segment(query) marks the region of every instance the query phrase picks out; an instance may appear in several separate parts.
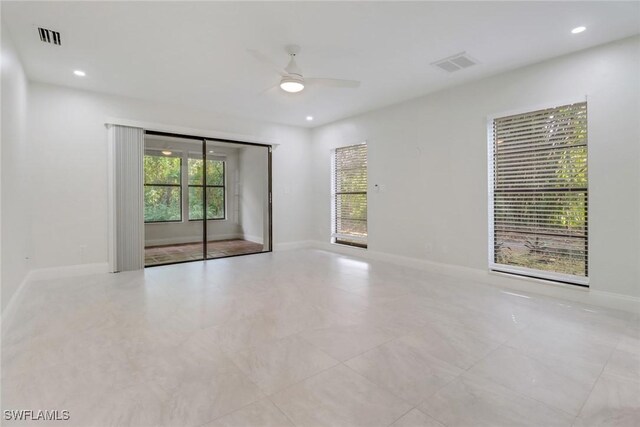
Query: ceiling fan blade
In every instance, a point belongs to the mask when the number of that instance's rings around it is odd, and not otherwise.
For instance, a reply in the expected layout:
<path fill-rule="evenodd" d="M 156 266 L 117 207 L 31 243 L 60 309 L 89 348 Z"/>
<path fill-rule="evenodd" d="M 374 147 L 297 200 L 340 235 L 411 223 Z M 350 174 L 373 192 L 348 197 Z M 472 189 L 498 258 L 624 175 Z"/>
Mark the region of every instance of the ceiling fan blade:
<path fill-rule="evenodd" d="M 262 63 L 269 66 L 271 68 L 276 72 L 283 77 L 287 75 L 286 71 L 279 66 L 275 64 L 272 60 L 265 55 L 259 51 L 254 49 L 247 49 L 247 52 L 257 60 Z"/>
<path fill-rule="evenodd" d="M 356 88 L 360 86 L 360 81 L 339 79 L 325 78 L 305 78 L 305 82 L 315 85 L 320 85 L 328 87 L 345 88 Z"/>
<path fill-rule="evenodd" d="M 259 93 L 261 95 L 272 92 L 275 92 L 276 90 L 279 86 L 279 84 L 275 84 L 263 90 Z"/>

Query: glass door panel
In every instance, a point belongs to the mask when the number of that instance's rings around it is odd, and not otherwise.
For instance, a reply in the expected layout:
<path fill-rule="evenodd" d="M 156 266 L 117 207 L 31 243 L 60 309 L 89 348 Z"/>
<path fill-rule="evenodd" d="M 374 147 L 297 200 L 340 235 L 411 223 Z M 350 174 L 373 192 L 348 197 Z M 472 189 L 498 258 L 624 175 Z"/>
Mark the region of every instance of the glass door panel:
<path fill-rule="evenodd" d="M 267 147 L 231 143 L 212 140 L 206 140 L 206 180 L 207 230 L 207 259 L 263 252 L 271 249 L 270 240 L 271 236 L 269 200 L 269 152 Z"/>
<path fill-rule="evenodd" d="M 199 156 L 202 163 L 202 140 L 195 140 L 147 135 L 145 139 L 144 174 L 145 259 L 145 266 L 169 264 L 204 259 L 203 236 L 201 222 L 193 222 L 190 217 L 191 189 L 188 184 L 194 171 L 191 162 L 193 158 Z"/>

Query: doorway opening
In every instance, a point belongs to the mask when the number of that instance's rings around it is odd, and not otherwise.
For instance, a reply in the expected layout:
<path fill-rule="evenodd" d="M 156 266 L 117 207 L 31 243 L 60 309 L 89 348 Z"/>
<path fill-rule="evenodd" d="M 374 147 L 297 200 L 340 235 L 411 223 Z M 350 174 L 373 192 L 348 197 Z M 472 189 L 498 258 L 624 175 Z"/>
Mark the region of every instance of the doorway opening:
<path fill-rule="evenodd" d="M 271 161 L 271 147 L 267 145 L 145 130 L 144 143 L 144 223 L 145 267 L 155 266 L 268 252 L 272 252 Z"/>

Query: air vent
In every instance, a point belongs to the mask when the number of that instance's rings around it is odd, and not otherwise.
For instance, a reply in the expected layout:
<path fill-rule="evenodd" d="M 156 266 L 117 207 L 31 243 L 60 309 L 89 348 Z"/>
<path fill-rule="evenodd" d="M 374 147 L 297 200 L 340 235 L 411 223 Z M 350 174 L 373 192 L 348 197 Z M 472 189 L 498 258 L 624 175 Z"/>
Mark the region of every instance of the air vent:
<path fill-rule="evenodd" d="M 41 41 L 47 43 L 57 45 L 61 45 L 61 37 L 59 32 L 47 29 L 42 28 L 38 28 L 38 31 Z"/>
<path fill-rule="evenodd" d="M 453 72 L 470 67 L 477 64 L 478 62 L 467 55 L 466 52 L 463 52 L 452 56 L 432 63 L 433 65 L 442 69 L 448 72 Z"/>

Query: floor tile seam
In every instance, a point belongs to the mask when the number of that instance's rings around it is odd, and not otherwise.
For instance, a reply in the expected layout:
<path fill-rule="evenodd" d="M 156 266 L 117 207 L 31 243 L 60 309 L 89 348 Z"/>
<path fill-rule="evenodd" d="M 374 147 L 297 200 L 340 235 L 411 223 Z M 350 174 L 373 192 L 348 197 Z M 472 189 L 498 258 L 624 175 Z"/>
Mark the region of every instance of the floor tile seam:
<path fill-rule="evenodd" d="M 630 339 L 636 339 L 633 337 L 627 337 L 621 336 L 615 348 L 617 350 L 625 351 L 633 353 L 638 353 L 636 354 L 640 355 L 640 350 L 639 348 L 637 352 L 621 349 L 620 346 L 624 344 L 624 342 L 625 338 Z M 640 338 L 637 338 L 639 345 L 640 343 Z"/>
<path fill-rule="evenodd" d="M 631 376 L 626 376 L 621 374 L 609 372 L 606 371 L 606 364 L 605 367 L 603 371 L 601 376 L 606 377 L 610 377 L 610 378 L 625 382 L 639 383 L 640 385 L 640 374 L 635 375 Z"/>
<path fill-rule="evenodd" d="M 2 374 L 0 377 L 0 383 L 7 381 L 13 380 L 17 377 L 24 376 L 39 376 L 39 374 L 45 372 L 49 372 L 53 369 L 64 367 L 71 367 L 76 366 L 69 362 L 57 362 L 59 363 L 50 364 L 46 366 L 40 367 L 34 370 L 29 368 L 25 369 L 22 369 L 17 372 L 5 373 L 6 368 L 2 368 Z"/>
<path fill-rule="evenodd" d="M 603 374 L 612 357 L 615 350 L 615 349 L 611 351 L 607 360 L 603 365 L 601 370 L 599 374 L 593 383 L 588 393 L 578 411 L 576 418 L 579 417 L 592 394 L 596 386 Z"/>
<path fill-rule="evenodd" d="M 315 347 L 318 347 L 303 336 L 301 334 L 308 331 L 314 331 L 338 327 L 364 326 L 372 329 L 386 335 L 387 334 L 391 335 L 392 333 L 384 330 L 377 326 L 366 324 L 361 323 L 363 322 L 348 322 L 347 324 L 341 325 L 335 325 L 313 329 L 300 331 L 295 334 L 297 334 Z M 401 335 L 395 335 L 381 343 L 369 348 L 362 351 L 352 356 L 345 360 L 340 360 L 340 362 L 345 362 L 361 355 L 367 352 L 389 343 L 397 339 L 398 339 L 406 336 L 410 334 L 405 334 Z M 339 314 L 334 312 L 334 314 Z"/>
<path fill-rule="evenodd" d="M 479 358 L 468 367 L 466 369 L 458 368 L 463 371 L 461 375 L 468 372 L 476 366 L 482 362 L 490 356 L 500 350 L 501 348 L 506 347 L 507 347 L 505 342 L 492 349 L 488 352 L 482 357 Z"/>
<path fill-rule="evenodd" d="M 333 309 L 333 304 L 331 308 L 328 308 L 319 304 L 307 301 L 307 303 L 314 307 L 314 308 L 323 309 L 327 311 L 332 313 L 332 314 L 344 317 L 348 316 L 354 312 L 360 314 L 372 307 L 367 307 L 363 309 L 353 309 L 350 313 L 346 314 Z"/>
<path fill-rule="evenodd" d="M 403 335 L 393 336 L 393 337 L 372 347 L 366 349 L 352 356 L 345 360 L 340 360 L 341 363 L 345 363 L 363 355 L 367 353 L 377 349 L 392 342 L 406 337 L 412 334 L 405 334 Z M 386 332 L 376 327 L 373 328 L 381 331 Z"/>
<path fill-rule="evenodd" d="M 50 340 L 59 341 L 66 338 L 71 337 L 76 337 L 80 334 L 84 334 L 90 330 L 90 329 L 83 329 L 79 331 L 70 331 L 66 329 L 64 332 L 58 334 L 56 333 L 49 333 L 39 334 L 35 336 L 30 337 L 29 340 Z M 108 314 L 112 316 L 112 320 L 116 319 L 113 313 L 107 308 Z M 9 342 L 8 345 L 10 346 L 19 344 L 19 342 Z M 3 346 L 7 343 L 3 343 Z M 32 334 L 28 334 L 31 336 Z"/>
<path fill-rule="evenodd" d="M 419 409 L 415 406 L 412 406 L 412 407 L 395 419 L 389 424 L 388 423 L 387 427 L 390 427 L 402 418 L 415 409 L 417 410 Z M 411 403 L 410 405 L 412 405 Z"/>
<path fill-rule="evenodd" d="M 132 352 L 124 350 L 126 361 L 131 364 L 133 368 L 137 370 L 140 363 L 140 357 L 144 358 L 145 361 L 148 360 L 151 355 L 155 355 L 157 353 L 169 351 L 180 350 L 180 348 L 184 342 L 190 338 L 186 337 L 177 344 L 167 347 L 160 349 L 155 349 L 151 351 L 147 352 L 139 352 L 137 355 Z"/>
<path fill-rule="evenodd" d="M 130 388 L 139 387 L 143 386 L 148 388 L 147 393 L 155 397 L 159 402 L 163 403 L 167 399 L 158 393 L 154 388 L 159 386 L 162 392 L 166 392 L 164 388 L 160 387 L 154 380 L 150 379 L 141 379 L 130 384 L 123 386 L 119 387 L 107 386 L 102 387 L 102 390 L 106 390 L 112 395 L 121 395 L 120 391 L 121 392 Z M 76 396 L 84 396 L 87 394 L 83 391 L 77 391 L 71 394 L 66 398 L 70 398 L 74 401 Z M 99 386 L 102 384 L 95 382 L 91 382 L 95 385 Z M 96 389 L 95 387 L 92 387 L 92 391 Z"/>
<path fill-rule="evenodd" d="M 519 328 L 510 335 L 508 339 L 507 339 L 501 344 L 505 345 L 510 341 L 523 334 L 534 325 L 531 323 L 527 323 L 529 324 L 525 324 L 522 328 Z"/>
<path fill-rule="evenodd" d="M 259 316 L 265 315 L 264 311 L 267 309 L 261 309 L 256 312 L 250 314 L 242 315 L 241 316 L 232 320 L 228 320 L 221 323 L 208 325 L 201 327 L 199 326 L 197 331 L 202 332 L 209 334 L 212 329 L 223 328 L 228 325 L 246 320 L 251 318 L 255 318 Z"/>
<path fill-rule="evenodd" d="M 466 371 L 462 371 L 462 372 L 455 376 L 450 380 L 446 382 L 443 386 L 440 387 L 435 391 L 424 398 L 420 402 L 415 408 L 423 412 L 443 425 L 448 426 L 446 422 L 440 418 L 439 418 L 427 410 L 422 408 L 425 403 L 431 398 L 454 382 L 459 379 L 464 375 Z"/>
<path fill-rule="evenodd" d="M 477 361 L 458 376 L 462 377 L 466 374 L 472 377 L 479 377 L 499 387 L 507 389 L 517 396 L 526 400 L 531 400 L 536 402 L 545 407 L 557 410 L 571 417 L 577 416 L 557 406 L 549 404 L 533 397 L 524 394 L 506 385 L 497 382 L 490 378 L 473 374 L 469 371 L 486 359 L 492 354 L 498 351 L 503 347 L 511 349 L 526 357 L 529 357 L 518 350 L 508 346 L 504 344 L 494 349 L 485 356 Z"/>
<path fill-rule="evenodd" d="M 305 378 L 294 383 L 288 385 L 274 392 L 269 394 L 265 394 L 266 398 L 290 421 L 292 425 L 297 426 L 293 419 L 291 419 L 285 411 L 274 401 L 273 397 L 277 394 L 283 392 L 308 380 L 312 378 L 322 374 L 330 370 L 335 368 L 340 365 L 342 365 L 346 367 L 343 363 L 338 361 L 338 363 L 315 373 Z"/>
<path fill-rule="evenodd" d="M 416 408 L 416 405 L 408 401 L 404 398 L 398 395 L 394 392 L 390 390 L 387 386 L 371 379 L 350 367 L 346 363 L 342 362 L 340 363 L 347 369 L 358 376 L 389 394 L 412 408 Z"/>
<path fill-rule="evenodd" d="M 595 331 L 596 337 L 594 340 L 593 338 L 594 330 L 585 330 L 581 331 L 569 331 L 569 334 L 573 336 L 585 337 L 590 339 L 589 343 L 593 345 L 601 346 L 610 348 L 617 349 L 621 343 L 623 339 L 623 333 L 613 332 L 615 335 L 614 340 L 610 343 L 600 338 L 597 338 L 599 336 L 606 336 L 608 339 L 612 332 L 612 331 L 605 332 L 601 331 Z M 535 325 L 529 325 L 532 327 Z"/>
<path fill-rule="evenodd" d="M 545 357 L 534 354 L 525 353 L 523 349 L 509 342 L 518 337 L 513 337 L 509 341 L 504 343 L 504 346 L 516 351 L 542 363 Z M 598 362 L 590 361 L 578 358 L 573 358 L 573 361 L 582 365 L 599 365 L 607 363 L 611 355 L 616 349 L 605 345 L 610 351 L 610 352 L 604 362 Z M 562 361 L 562 357 L 552 354 L 548 354 L 545 358 L 551 359 L 555 361 Z"/>
<path fill-rule="evenodd" d="M 443 419 L 436 416 L 431 412 L 427 409 L 423 407 L 427 400 L 428 399 L 425 399 L 416 408 L 439 423 L 446 427 L 449 427 L 450 424 L 446 423 Z M 437 393 L 433 393 L 430 397 L 434 396 Z M 439 390 L 439 391 L 443 389 L 444 387 Z"/>
<path fill-rule="evenodd" d="M 496 322 L 504 323 L 504 319 L 497 315 L 491 312 L 486 312 L 474 309 L 473 311 L 483 316 Z M 520 326 L 516 326 L 516 330 L 514 334 L 520 333 L 534 325 L 536 321 L 528 321 L 520 320 Z"/>
<path fill-rule="evenodd" d="M 225 376 L 230 373 L 233 375 L 240 374 L 242 377 L 244 379 L 255 386 L 261 396 L 255 399 L 248 403 L 230 411 L 208 420 L 197 426 L 199 427 L 205 425 L 242 409 L 268 397 L 268 395 L 261 389 L 259 385 L 240 369 L 232 359 L 225 354 L 224 356 L 228 359 L 227 362 L 231 362 L 231 365 L 237 369 L 237 372 L 224 372 Z M 164 393 L 169 394 L 173 391 L 172 390 L 168 390 L 161 385 L 156 383 L 156 384 Z M 154 382 L 153 378 L 148 380 L 148 382 Z M 218 375 L 217 373 L 213 375 Z"/>
<path fill-rule="evenodd" d="M 234 364 L 238 370 L 240 374 L 248 381 L 256 387 L 259 392 L 261 396 L 256 399 L 237 408 L 219 415 L 204 422 L 196 427 L 201 427 L 234 413 L 247 407 L 263 399 L 268 398 L 268 395 L 262 391 L 260 387 L 250 378 L 242 371 Z"/>
<path fill-rule="evenodd" d="M 378 306 L 383 305 L 394 300 L 411 295 L 408 291 L 406 294 L 399 295 L 392 297 L 377 297 L 379 298 L 388 299 L 388 300 L 376 302 L 371 301 L 371 302 L 367 301 L 363 303 L 369 308 L 375 308 Z M 366 301 L 366 297 L 360 294 L 341 287 L 331 286 L 334 289 L 349 293 L 350 295 L 355 296 Z"/>
<path fill-rule="evenodd" d="M 463 325 L 447 319 L 445 320 L 439 319 L 433 322 L 429 322 L 407 335 L 424 335 L 425 333 L 420 331 L 423 329 L 428 328 L 433 330 L 439 337 L 446 338 L 447 334 L 446 332 L 441 332 L 431 325 L 438 324 L 448 327 L 461 332 L 471 332 L 474 338 L 484 344 L 489 346 L 493 349 L 505 343 L 512 338 L 510 337 L 505 340 L 499 340 L 491 337 L 483 336 L 475 331 L 471 330 Z"/>
<path fill-rule="evenodd" d="M 267 398 L 282 415 L 294 426 L 298 426 L 290 416 L 272 399 L 273 394 L 269 396 L 267 396 Z"/>
<path fill-rule="evenodd" d="M 54 368 L 64 366 L 78 367 L 78 369 L 84 370 L 88 370 L 85 365 L 90 365 L 95 363 L 95 360 L 91 358 L 87 359 L 83 359 L 80 363 L 75 364 L 71 362 L 67 361 L 57 361 L 53 363 L 49 363 L 44 366 L 40 367 L 35 370 L 36 373 L 43 371 L 49 371 Z M 33 372 L 32 366 L 29 366 L 9 375 L 5 375 L 5 368 L 2 368 L 2 373 L 0 377 L 1 380 L 10 379 L 14 377 L 27 374 Z M 135 367 L 135 365 L 130 361 L 126 351 L 121 349 L 119 345 L 117 350 L 122 351 L 123 360 Z"/>
<path fill-rule="evenodd" d="M 558 362 L 567 362 L 561 358 L 555 355 L 548 355 L 545 357 L 538 355 L 534 354 L 530 354 L 519 348 L 505 343 L 503 346 L 516 352 L 525 357 L 533 360 L 544 365 L 547 365 L 549 361 Z M 584 366 L 600 366 L 604 369 L 615 349 L 610 348 L 610 352 L 605 362 L 598 363 L 590 361 L 580 360 L 576 360 L 574 357 L 573 363 Z"/>
<path fill-rule="evenodd" d="M 311 346 L 314 350 L 318 351 L 332 360 L 333 364 L 321 370 L 303 377 L 290 384 L 281 387 L 274 391 L 269 392 L 265 391 L 262 387 L 250 378 L 248 379 L 253 383 L 254 383 L 263 394 L 268 397 L 278 393 L 292 386 L 300 383 L 316 375 L 326 371 L 337 366 L 341 364 L 342 362 L 332 357 L 320 349 L 303 339 L 304 342 Z M 248 376 L 242 368 L 241 366 L 236 363 L 235 358 L 232 358 L 231 355 L 227 355 L 227 358 L 241 371 L 243 375 Z M 247 351 L 247 349 L 236 352 L 237 353 Z M 284 338 L 289 338 L 289 336 Z"/>

